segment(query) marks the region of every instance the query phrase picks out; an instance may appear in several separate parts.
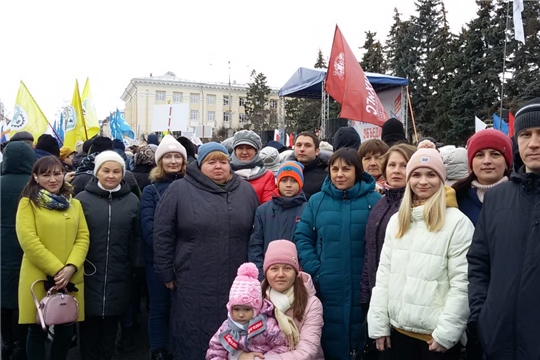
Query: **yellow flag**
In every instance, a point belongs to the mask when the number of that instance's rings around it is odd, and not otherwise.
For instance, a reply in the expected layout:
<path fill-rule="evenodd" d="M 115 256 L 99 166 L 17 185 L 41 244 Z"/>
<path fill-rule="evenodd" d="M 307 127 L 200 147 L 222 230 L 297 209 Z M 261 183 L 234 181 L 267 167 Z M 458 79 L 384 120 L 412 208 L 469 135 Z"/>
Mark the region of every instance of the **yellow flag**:
<path fill-rule="evenodd" d="M 89 139 L 91 138 L 99 133 L 100 131 L 99 123 L 96 111 L 94 107 L 93 98 L 90 88 L 89 78 L 87 78 L 83 91 L 82 96 L 82 104 L 83 112 L 87 134 Z"/>
<path fill-rule="evenodd" d="M 14 113 L 10 125 L 10 136 L 12 136 L 16 133 L 22 131 L 26 131 L 31 133 L 37 142 L 38 137 L 44 134 L 49 124 L 45 116 L 23 82 L 21 80 L 19 90 L 17 95 Z"/>
<path fill-rule="evenodd" d="M 81 99 L 80 99 L 78 82 L 76 79 L 76 82 L 71 105 L 66 108 L 66 115 L 65 119 L 66 123 L 64 146 L 75 150 L 77 140 L 87 140 L 87 138 L 84 126 L 84 120 Z"/>

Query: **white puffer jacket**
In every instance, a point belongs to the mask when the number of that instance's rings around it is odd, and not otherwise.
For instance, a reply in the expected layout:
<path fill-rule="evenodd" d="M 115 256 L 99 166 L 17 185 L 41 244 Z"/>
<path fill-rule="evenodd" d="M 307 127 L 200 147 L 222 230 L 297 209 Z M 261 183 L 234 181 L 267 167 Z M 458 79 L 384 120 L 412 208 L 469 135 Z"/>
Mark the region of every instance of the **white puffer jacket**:
<path fill-rule="evenodd" d="M 424 205 L 413 209 L 411 226 L 405 235 L 399 239 L 395 238 L 398 228 L 397 213 L 390 219 L 376 277 L 376 285 L 373 291 L 368 314 L 369 336 L 374 339 L 390 335 L 390 326 L 419 334 L 430 334 L 437 343 L 448 349 L 456 345 L 464 333 L 469 312 L 467 287 L 468 287 L 467 273 L 468 267 L 466 255 L 472 240 L 474 228 L 470 220 L 456 208 L 447 208 L 445 225 L 439 232 L 429 232 L 423 219 Z"/>

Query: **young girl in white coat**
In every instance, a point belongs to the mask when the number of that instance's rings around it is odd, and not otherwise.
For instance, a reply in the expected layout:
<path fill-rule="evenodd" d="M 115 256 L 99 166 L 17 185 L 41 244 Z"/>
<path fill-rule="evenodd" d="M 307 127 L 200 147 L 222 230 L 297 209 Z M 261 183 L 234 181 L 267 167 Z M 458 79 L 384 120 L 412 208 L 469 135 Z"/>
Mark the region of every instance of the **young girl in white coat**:
<path fill-rule="evenodd" d="M 464 334 L 469 313 L 467 293 L 467 261 L 466 256 L 475 229 L 469 219 L 458 210 L 454 189 L 444 187 L 446 172 L 440 154 L 435 149 L 419 149 L 410 159 L 406 169 L 407 185 L 400 209 L 389 221 L 368 315 L 369 336 L 376 340 L 377 347 L 381 352 L 387 348 L 401 360 L 460 359 L 460 340 L 465 341 Z"/>

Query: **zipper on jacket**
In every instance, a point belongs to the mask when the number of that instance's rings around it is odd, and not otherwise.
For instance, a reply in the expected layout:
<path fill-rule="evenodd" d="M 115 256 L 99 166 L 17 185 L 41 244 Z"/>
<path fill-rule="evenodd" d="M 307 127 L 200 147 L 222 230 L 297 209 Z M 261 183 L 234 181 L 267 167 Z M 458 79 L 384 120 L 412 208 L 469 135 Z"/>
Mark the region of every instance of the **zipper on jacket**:
<path fill-rule="evenodd" d="M 103 295 L 102 316 L 104 319 L 105 315 L 106 293 L 107 280 L 108 270 L 109 253 L 110 235 L 111 226 L 112 206 L 112 191 L 109 195 L 108 200 L 108 225 L 107 234 L 106 253 L 106 257 L 105 272 L 103 290 Z"/>

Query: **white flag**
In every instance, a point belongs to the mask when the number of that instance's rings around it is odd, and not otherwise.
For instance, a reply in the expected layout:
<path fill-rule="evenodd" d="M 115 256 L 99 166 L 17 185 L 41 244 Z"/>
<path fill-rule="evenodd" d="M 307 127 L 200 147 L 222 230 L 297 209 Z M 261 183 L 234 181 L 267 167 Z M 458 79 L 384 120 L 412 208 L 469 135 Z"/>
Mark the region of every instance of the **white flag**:
<path fill-rule="evenodd" d="M 521 41 L 524 45 L 525 43 L 525 38 L 524 31 L 523 27 L 522 14 L 521 14 L 524 8 L 523 0 L 514 0 L 513 3 L 513 18 L 515 34 L 515 38 L 517 41 Z"/>
<path fill-rule="evenodd" d="M 488 125 L 477 117 L 475 115 L 475 132 L 478 132 L 486 128 L 487 126 Z"/>

